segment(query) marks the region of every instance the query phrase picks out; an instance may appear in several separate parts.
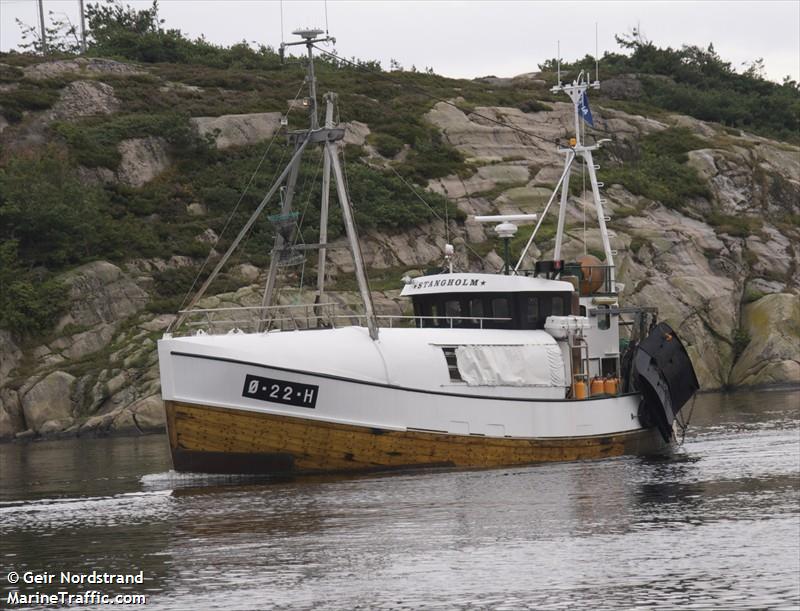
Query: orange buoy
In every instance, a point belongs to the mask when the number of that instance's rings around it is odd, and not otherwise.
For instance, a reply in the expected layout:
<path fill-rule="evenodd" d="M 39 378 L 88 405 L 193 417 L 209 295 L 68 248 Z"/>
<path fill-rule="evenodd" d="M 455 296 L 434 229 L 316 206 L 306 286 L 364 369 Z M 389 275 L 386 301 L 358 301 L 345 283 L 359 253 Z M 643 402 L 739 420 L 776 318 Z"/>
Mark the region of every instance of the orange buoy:
<path fill-rule="evenodd" d="M 617 395 L 618 391 L 618 379 L 614 377 L 607 377 L 604 382 L 604 390 L 605 394 L 610 395 Z"/>
<path fill-rule="evenodd" d="M 598 396 L 604 394 L 605 390 L 604 389 L 604 383 L 603 379 L 599 377 L 596 377 L 591 380 L 591 396 Z"/>
<path fill-rule="evenodd" d="M 588 295 L 596 292 L 602 287 L 605 281 L 605 277 L 606 269 L 604 265 L 597 257 L 588 254 L 580 256 L 576 259 L 577 263 L 581 265 L 581 271 L 582 279 L 580 283 L 580 290 L 582 295 Z"/>
<path fill-rule="evenodd" d="M 576 380 L 573 385 L 573 397 L 578 400 L 587 399 L 587 385 L 585 381 L 581 380 Z"/>

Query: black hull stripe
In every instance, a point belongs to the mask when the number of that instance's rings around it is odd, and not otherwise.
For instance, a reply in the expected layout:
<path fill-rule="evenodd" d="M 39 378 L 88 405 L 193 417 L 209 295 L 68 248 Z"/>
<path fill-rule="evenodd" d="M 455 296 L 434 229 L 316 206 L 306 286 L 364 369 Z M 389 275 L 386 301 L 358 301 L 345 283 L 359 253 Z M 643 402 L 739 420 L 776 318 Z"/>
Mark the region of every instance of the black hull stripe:
<path fill-rule="evenodd" d="M 509 397 L 500 397 L 417 389 L 338 376 L 330 374 L 318 373 L 228 358 L 206 355 L 194 354 L 176 351 L 170 351 L 171 356 L 177 356 L 225 362 L 302 375 L 382 388 L 405 392 L 473 399 L 480 399 L 502 401 L 531 402 L 552 402 L 556 403 L 573 402 L 568 399 L 560 399 Z M 592 401 L 608 399 L 607 395 L 597 397 L 588 397 L 580 401 Z M 623 393 L 615 397 L 638 396 L 640 393 Z"/>

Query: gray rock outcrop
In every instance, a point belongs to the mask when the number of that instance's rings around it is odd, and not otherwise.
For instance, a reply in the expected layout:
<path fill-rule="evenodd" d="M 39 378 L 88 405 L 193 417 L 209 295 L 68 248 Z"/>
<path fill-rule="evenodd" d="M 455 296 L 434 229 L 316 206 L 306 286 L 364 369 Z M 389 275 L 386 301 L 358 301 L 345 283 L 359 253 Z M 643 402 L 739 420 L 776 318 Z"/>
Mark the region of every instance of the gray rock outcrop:
<path fill-rule="evenodd" d="M 115 323 L 135 313 L 145 306 L 149 298 L 146 292 L 142 289 L 118 267 L 106 261 L 96 261 L 77 268 L 63 276 L 63 280 L 69 289 L 70 306 L 68 312 L 58 323 L 58 329 L 62 329 L 69 324 L 81 327 L 95 327 L 99 325 Z"/>
<path fill-rule="evenodd" d="M 0 390 L 0 440 L 6 440 L 13 439 L 16 434 L 26 429 L 24 416 L 17 392 L 8 388 L 4 388 Z"/>
<path fill-rule="evenodd" d="M 61 92 L 59 99 L 52 108 L 50 114 L 53 119 L 72 119 L 87 116 L 111 114 L 119 110 L 120 101 L 115 97 L 113 87 L 98 81 L 79 80 L 69 83 Z"/>
<path fill-rule="evenodd" d="M 731 384 L 738 386 L 763 386 L 779 383 L 787 383 L 800 384 L 800 297 L 796 294 L 773 294 L 762 297 L 758 301 L 745 305 L 742 321 L 742 330 L 748 343 L 731 372 Z"/>
<path fill-rule="evenodd" d="M 71 419 L 73 414 L 72 410 L 71 391 L 75 377 L 62 371 L 55 371 L 44 378 L 31 387 L 22 397 L 22 405 L 25 421 L 28 427 L 36 432 L 40 432 L 44 424 L 51 421 L 64 422 Z"/>
<path fill-rule="evenodd" d="M 150 136 L 151 137 L 124 140 L 117 146 L 121 156 L 121 160 L 117 172 L 118 181 L 133 187 L 140 187 L 153 179 L 163 172 L 169 165 L 169 159 L 167 153 L 167 142 L 162 138 Z"/>
<path fill-rule="evenodd" d="M 259 143 L 272 137 L 280 127 L 281 113 L 273 112 L 269 113 L 262 113 L 231 115 L 226 115 L 215 117 L 196 117 L 189 120 L 200 136 L 211 136 L 215 138 L 216 148 L 222 149 Z"/>

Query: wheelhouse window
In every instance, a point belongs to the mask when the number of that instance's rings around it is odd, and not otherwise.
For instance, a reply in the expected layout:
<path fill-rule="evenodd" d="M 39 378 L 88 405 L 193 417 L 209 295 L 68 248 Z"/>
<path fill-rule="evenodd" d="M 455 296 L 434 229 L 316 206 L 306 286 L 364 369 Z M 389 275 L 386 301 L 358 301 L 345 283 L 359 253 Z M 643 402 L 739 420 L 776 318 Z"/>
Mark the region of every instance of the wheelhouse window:
<path fill-rule="evenodd" d="M 482 298 L 474 298 L 469 301 L 469 315 L 473 317 L 471 321 L 473 325 L 477 326 L 481 326 L 483 322 L 481 319 L 484 317 L 484 311 L 483 302 Z"/>
<path fill-rule="evenodd" d="M 439 312 L 439 308 L 437 303 L 431 303 L 430 305 L 429 316 L 432 317 L 424 321 L 425 326 L 429 326 L 434 327 L 439 325 L 440 321 L 438 320 Z"/>
<path fill-rule="evenodd" d="M 510 316 L 510 311 L 509 302 L 508 298 L 505 297 L 493 298 L 491 302 L 492 313 L 492 317 L 497 318 L 506 318 Z"/>
<path fill-rule="evenodd" d="M 539 298 L 534 296 L 528 296 L 525 301 L 525 320 L 527 328 L 536 328 L 539 320 Z"/>
<path fill-rule="evenodd" d="M 521 329 L 542 329 L 548 316 L 563 316 L 571 313 L 573 304 L 572 293 L 566 292 L 539 291 L 541 292 L 494 293 L 442 293 L 413 296 L 415 314 L 420 317 L 417 324 L 422 327 L 437 327 Z"/>
<path fill-rule="evenodd" d="M 446 317 L 455 318 L 462 316 L 461 305 L 461 301 L 455 299 L 445 301 L 444 309 Z"/>

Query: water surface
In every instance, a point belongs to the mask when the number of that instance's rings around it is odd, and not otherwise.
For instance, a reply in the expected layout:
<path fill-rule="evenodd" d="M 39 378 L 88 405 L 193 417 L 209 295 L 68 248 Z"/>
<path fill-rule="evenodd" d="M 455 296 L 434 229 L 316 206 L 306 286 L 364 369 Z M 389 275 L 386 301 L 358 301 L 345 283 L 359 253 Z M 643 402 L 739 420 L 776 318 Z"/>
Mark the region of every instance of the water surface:
<path fill-rule="evenodd" d="M 274 481 L 178 475 L 170 471 L 167 443 L 163 436 L 0 445 L 0 607 L 5 607 L 7 592 L 56 592 L 65 587 L 11 585 L 6 578 L 8 571 L 145 573 L 145 585 L 104 585 L 93 588 L 108 593 L 128 592 L 148 594 L 148 609 L 247 608 L 354 609 L 604 608 L 641 609 L 800 609 L 800 396 L 796 390 L 699 396 L 685 442 L 672 459 L 655 461 L 632 457 L 519 468 Z M 89 587 L 71 586 L 66 589 L 75 594 Z"/>

